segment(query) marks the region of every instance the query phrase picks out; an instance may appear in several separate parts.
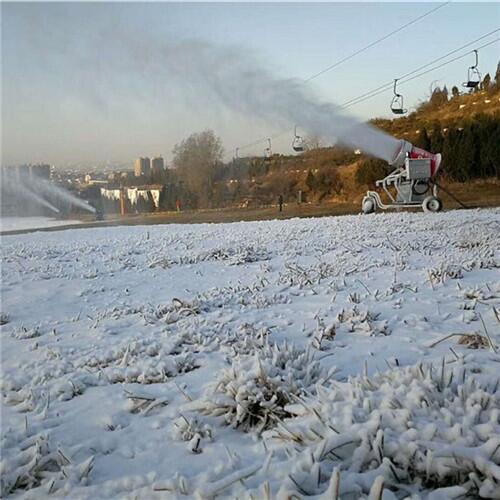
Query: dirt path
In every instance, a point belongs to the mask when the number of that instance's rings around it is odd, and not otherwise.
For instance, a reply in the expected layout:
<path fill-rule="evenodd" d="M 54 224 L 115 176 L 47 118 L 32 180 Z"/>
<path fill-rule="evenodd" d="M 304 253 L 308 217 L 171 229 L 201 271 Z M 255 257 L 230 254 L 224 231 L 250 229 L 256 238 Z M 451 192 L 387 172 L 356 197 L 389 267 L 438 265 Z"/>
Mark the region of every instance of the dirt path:
<path fill-rule="evenodd" d="M 354 203 L 336 203 L 306 204 L 298 205 L 294 203 L 285 205 L 281 214 L 276 206 L 272 206 L 260 208 L 237 208 L 211 209 L 176 212 L 166 212 L 147 214 L 120 216 L 111 216 L 103 221 L 93 221 L 36 229 L 15 230 L 0 232 L 0 235 L 8 235 L 21 234 L 39 231 L 57 231 L 69 229 L 77 229 L 93 227 L 108 227 L 126 225 L 181 224 L 194 223 L 226 223 L 230 222 L 311 217 L 336 216 L 360 213 L 360 202 Z M 493 182 L 476 182 L 478 183 L 444 185 L 449 190 L 469 208 L 482 208 L 500 206 L 500 184 Z M 441 192 L 445 210 L 461 208 L 458 204 L 445 193 Z"/>

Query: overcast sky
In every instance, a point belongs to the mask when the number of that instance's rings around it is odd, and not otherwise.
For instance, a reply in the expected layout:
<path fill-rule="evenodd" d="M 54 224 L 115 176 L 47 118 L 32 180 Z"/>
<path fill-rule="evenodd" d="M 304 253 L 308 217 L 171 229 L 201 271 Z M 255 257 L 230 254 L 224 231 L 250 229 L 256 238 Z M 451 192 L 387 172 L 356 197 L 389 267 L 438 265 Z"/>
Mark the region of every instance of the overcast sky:
<path fill-rule="evenodd" d="M 212 71 L 230 80 L 237 53 L 239 78 L 247 61 L 249 71 L 262 71 L 280 78 L 305 79 L 439 4 L 423 3 L 238 4 L 110 3 L 59 3 L 43 4 L 2 3 L 2 165 L 43 160 L 63 167 L 68 162 L 100 163 L 107 161 L 132 162 L 136 156 L 162 154 L 169 159 L 173 145 L 192 132 L 210 128 L 220 135 L 229 156 L 237 146 L 277 132 L 282 125 L 237 109 L 209 86 Z M 500 26 L 500 5 L 496 3 L 451 3 L 401 32 L 312 81 L 309 85 L 319 99 L 340 104 L 418 67 Z M 400 87 L 410 109 L 428 95 L 431 83 L 450 86 L 464 81 L 472 55 Z M 388 115 L 390 92 L 352 107 L 348 110 L 363 119 Z M 498 42 L 480 51 L 480 70 L 494 74 L 499 57 L 500 48 Z M 285 136 L 272 143 L 275 151 L 290 152 L 291 137 Z M 205 44 L 220 51 L 219 59 L 204 59 Z M 261 153 L 265 145 L 258 144 L 244 153 Z M 201 62 L 196 73 L 189 67 Z"/>

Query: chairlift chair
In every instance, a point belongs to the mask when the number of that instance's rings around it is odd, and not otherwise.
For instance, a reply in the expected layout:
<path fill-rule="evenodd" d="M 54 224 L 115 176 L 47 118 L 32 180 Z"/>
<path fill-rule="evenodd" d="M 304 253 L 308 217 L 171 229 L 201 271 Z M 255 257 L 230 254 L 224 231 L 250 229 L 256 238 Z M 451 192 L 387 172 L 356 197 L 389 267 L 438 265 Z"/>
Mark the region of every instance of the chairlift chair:
<path fill-rule="evenodd" d="M 272 139 L 268 138 L 268 146 L 264 151 L 264 160 L 266 161 L 270 161 L 272 157 L 272 149 L 271 140 Z"/>
<path fill-rule="evenodd" d="M 301 153 L 305 151 L 305 146 L 304 141 L 302 137 L 297 135 L 297 127 L 295 126 L 294 134 L 294 138 L 292 144 L 292 149 L 296 152 Z"/>
<path fill-rule="evenodd" d="M 394 94 L 393 98 L 391 102 L 391 110 L 394 114 L 401 115 L 406 113 L 407 111 L 408 110 L 404 108 L 403 96 L 397 92 L 396 88 L 398 79 L 394 79 L 394 85 L 393 90 Z"/>
<path fill-rule="evenodd" d="M 463 85 L 464 87 L 474 89 L 480 84 L 481 80 L 481 75 L 477 67 L 478 65 L 478 51 L 474 49 L 475 59 L 475 64 L 468 68 L 467 82 L 464 82 Z"/>

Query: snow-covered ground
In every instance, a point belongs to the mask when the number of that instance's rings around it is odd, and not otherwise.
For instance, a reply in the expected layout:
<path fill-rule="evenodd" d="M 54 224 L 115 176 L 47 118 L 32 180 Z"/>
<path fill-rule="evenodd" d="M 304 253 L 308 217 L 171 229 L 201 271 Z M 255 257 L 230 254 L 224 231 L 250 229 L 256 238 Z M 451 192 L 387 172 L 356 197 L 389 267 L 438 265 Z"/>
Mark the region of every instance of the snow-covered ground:
<path fill-rule="evenodd" d="M 466 498 L 500 498 L 500 355 L 500 214 L 500 209 L 426 214 L 397 213 L 347 217 L 209 225 L 173 225 L 84 229 L 3 237 L 2 245 L 2 465 L 2 497 L 44 498 L 51 495 L 70 498 L 317 498 Z"/>
<path fill-rule="evenodd" d="M 37 217 L 0 217 L 0 231 L 8 231 L 32 229 L 38 229 L 42 228 L 73 224 L 77 224 L 81 222 L 77 220 L 64 220 L 41 216 Z"/>

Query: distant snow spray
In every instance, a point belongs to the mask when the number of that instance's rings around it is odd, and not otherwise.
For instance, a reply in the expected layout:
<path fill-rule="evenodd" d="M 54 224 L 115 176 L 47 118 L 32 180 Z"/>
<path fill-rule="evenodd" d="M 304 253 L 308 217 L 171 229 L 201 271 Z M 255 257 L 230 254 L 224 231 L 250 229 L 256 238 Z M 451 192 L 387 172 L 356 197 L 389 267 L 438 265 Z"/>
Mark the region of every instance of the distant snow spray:
<path fill-rule="evenodd" d="M 1 175 L 2 185 L 2 189 L 8 189 L 10 193 L 18 197 L 16 205 L 16 211 L 23 212 L 23 200 L 35 202 L 38 206 L 47 208 L 57 214 L 61 212 L 54 204 L 56 199 L 62 200 L 66 203 L 80 208 L 95 214 L 95 209 L 85 201 L 70 193 L 66 190 L 50 182 L 35 175 L 28 175 L 20 173 L 18 169 L 4 168 Z"/>
<path fill-rule="evenodd" d="M 30 189 L 17 179 L 13 179 L 9 175 L 5 175 L 1 177 L 3 186 L 21 197 L 25 197 L 27 200 L 32 201 L 41 206 L 47 208 L 56 214 L 60 213 L 59 209 L 57 208 L 48 201 L 38 194 Z"/>
<path fill-rule="evenodd" d="M 94 213 L 96 212 L 95 208 L 90 205 L 84 200 L 81 199 L 70 193 L 66 190 L 44 179 L 34 177 L 33 182 L 37 189 L 42 192 L 46 195 L 61 199 L 69 204 L 90 212 Z"/>

